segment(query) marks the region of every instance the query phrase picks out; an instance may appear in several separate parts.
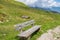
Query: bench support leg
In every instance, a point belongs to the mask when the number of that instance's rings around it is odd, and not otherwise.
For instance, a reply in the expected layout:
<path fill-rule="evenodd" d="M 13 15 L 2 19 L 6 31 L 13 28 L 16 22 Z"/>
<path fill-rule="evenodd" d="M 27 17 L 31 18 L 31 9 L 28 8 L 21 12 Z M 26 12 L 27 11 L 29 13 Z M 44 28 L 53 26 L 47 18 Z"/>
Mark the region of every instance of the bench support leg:
<path fill-rule="evenodd" d="M 29 36 L 27 40 L 30 40 L 32 38 L 30 37 Z"/>
<path fill-rule="evenodd" d="M 31 24 L 31 26 L 34 26 L 34 24 Z"/>
<path fill-rule="evenodd" d="M 21 34 L 23 32 L 22 28 L 21 30 Z"/>
<path fill-rule="evenodd" d="M 31 37 L 26 38 L 24 37 L 20 37 L 20 40 L 30 40 Z"/>

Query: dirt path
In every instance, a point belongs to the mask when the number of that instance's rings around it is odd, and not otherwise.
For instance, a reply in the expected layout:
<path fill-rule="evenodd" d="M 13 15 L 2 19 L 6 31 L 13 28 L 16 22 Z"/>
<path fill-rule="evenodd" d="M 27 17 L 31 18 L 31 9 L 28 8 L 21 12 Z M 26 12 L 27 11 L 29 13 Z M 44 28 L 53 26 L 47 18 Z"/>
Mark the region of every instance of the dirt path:
<path fill-rule="evenodd" d="M 56 28 L 48 30 L 47 33 L 42 34 L 40 38 L 36 39 L 39 40 L 60 40 L 60 26 L 57 26 Z"/>

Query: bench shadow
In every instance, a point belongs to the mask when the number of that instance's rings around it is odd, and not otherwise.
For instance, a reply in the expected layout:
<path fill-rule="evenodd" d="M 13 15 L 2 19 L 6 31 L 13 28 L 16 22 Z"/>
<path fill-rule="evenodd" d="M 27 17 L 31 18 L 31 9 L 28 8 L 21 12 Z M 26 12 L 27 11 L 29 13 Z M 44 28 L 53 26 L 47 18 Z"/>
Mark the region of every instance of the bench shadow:
<path fill-rule="evenodd" d="M 39 32 L 40 28 L 38 30 L 34 32 L 31 36 L 31 38 Z"/>

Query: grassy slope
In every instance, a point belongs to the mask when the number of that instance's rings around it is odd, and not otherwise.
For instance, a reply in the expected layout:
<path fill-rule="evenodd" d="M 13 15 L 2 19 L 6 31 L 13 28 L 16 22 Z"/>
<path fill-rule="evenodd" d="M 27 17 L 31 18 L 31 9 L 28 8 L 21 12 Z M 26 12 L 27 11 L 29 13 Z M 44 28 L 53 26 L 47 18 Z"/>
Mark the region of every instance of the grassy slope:
<path fill-rule="evenodd" d="M 31 39 L 31 40 L 34 40 L 39 37 L 42 33 L 46 32 L 48 29 L 54 28 L 55 26 L 60 25 L 60 18 L 59 17 L 60 17 L 60 14 L 54 13 L 53 12 L 48 12 L 43 10 L 33 9 L 33 8 L 30 8 L 21 3 L 16 2 L 10 0 L 0 0 L 0 20 L 2 19 L 3 20 L 3 23 L 0 23 L 0 40 L 17 40 L 16 36 L 19 32 L 15 30 L 14 26 L 15 24 L 21 23 L 25 21 L 26 21 L 33 19 L 36 21 L 36 24 L 38 24 L 38 25 L 42 25 L 42 27 L 41 27 L 41 31 L 38 32 L 38 33 L 35 34 Z M 30 16 L 30 19 L 23 19 L 23 18 L 19 17 L 23 15 L 27 15 L 27 16 Z M 31 27 L 28 27 L 24 29 L 25 30 Z M 6 16 L 3 16 L 2 14 L 5 14 Z M 10 20 L 8 22 L 6 20 Z M 5 34 L 6 34 L 6 35 Z M 5 35 L 5 36 L 4 36 Z"/>

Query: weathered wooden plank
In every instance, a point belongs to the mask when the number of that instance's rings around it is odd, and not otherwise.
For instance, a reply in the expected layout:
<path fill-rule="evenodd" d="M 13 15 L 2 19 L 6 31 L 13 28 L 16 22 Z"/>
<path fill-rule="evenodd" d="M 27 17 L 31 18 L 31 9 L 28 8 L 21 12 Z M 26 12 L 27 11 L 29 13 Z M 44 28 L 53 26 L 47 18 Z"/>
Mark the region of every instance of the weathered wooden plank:
<path fill-rule="evenodd" d="M 19 30 L 22 28 L 23 28 L 30 25 L 34 25 L 35 21 L 34 23 L 34 20 L 32 20 L 19 24 L 15 25 L 16 29 Z"/>
<path fill-rule="evenodd" d="M 22 27 L 30 25 L 36 22 L 33 21 L 35 20 L 31 20 L 20 24 L 18 24 L 14 26 L 20 27 L 21 26 Z"/>
<path fill-rule="evenodd" d="M 37 26 L 34 26 L 28 30 L 23 32 L 21 34 L 17 35 L 22 38 L 28 38 L 28 37 L 39 29 L 40 29 L 40 25 L 35 25 Z"/>

